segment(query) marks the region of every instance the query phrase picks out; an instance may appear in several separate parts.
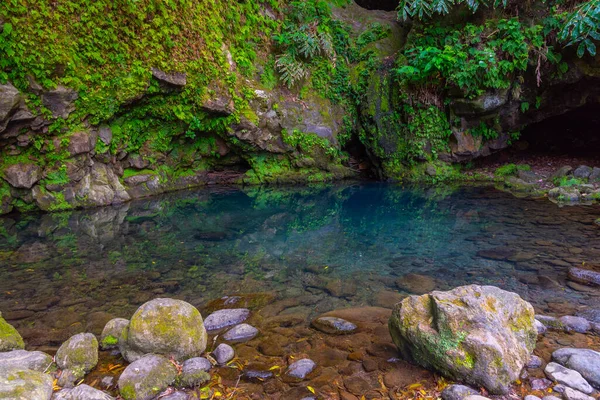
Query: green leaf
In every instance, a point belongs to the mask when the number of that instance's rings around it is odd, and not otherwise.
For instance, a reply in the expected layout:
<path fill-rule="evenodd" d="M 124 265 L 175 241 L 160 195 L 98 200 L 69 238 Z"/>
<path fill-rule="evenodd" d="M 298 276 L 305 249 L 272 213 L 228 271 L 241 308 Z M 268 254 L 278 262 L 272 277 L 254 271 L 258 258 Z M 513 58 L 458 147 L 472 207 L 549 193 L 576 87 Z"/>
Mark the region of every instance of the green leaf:
<path fill-rule="evenodd" d="M 577 52 L 577 56 L 580 58 L 582 58 L 585 52 L 585 43 L 583 42 L 581 42 L 578 47 Z"/>

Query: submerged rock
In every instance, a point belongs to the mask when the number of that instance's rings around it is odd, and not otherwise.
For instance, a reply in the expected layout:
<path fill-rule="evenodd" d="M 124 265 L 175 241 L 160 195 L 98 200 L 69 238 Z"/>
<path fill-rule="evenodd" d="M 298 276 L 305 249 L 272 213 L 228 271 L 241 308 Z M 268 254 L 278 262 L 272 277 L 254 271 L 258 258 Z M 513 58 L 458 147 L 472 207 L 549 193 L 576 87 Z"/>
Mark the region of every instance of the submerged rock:
<path fill-rule="evenodd" d="M 161 392 L 174 382 L 177 376 L 177 370 L 173 364 L 166 358 L 159 355 L 149 354 L 139 359 L 132 363 L 124 370 L 119 379 L 118 384 L 121 396 L 126 400 L 150 400 L 154 398 Z"/>
<path fill-rule="evenodd" d="M 589 384 L 582 376 L 579 372 L 566 368 L 561 365 L 551 361 L 545 368 L 544 371 L 549 378 L 556 382 L 578 390 L 587 394 L 593 393 L 593 388 Z"/>
<path fill-rule="evenodd" d="M 397 286 L 401 289 L 407 292 L 411 293 L 420 294 L 424 294 L 429 292 L 435 289 L 436 285 L 434 279 L 428 276 L 410 273 L 403 276 L 396 281 Z"/>
<path fill-rule="evenodd" d="M 559 320 L 564 326 L 565 330 L 569 332 L 574 331 L 580 333 L 584 333 L 590 330 L 591 326 L 590 322 L 585 319 L 585 318 L 573 316 L 564 316 L 559 318 Z"/>
<path fill-rule="evenodd" d="M 119 347 L 122 351 L 123 356 L 130 362 L 139 358 L 144 354 L 160 354 L 173 357 L 178 360 L 182 360 L 202 354 L 206 348 L 207 334 L 200 312 L 190 304 L 180 300 L 164 298 L 158 298 L 150 301 L 139 307 L 132 317 L 129 326 L 125 328 L 119 342 Z"/>
<path fill-rule="evenodd" d="M 225 309 L 216 311 L 212 313 L 206 318 L 204 322 L 205 326 L 208 331 L 212 331 L 239 324 L 244 321 L 249 317 L 250 313 L 249 309 L 241 308 L 236 309 Z"/>
<path fill-rule="evenodd" d="M 21 336 L 18 332 L 13 326 L 9 324 L 2 318 L 2 314 L 0 312 L 0 352 L 4 352 L 14 350 L 24 349 L 24 342 Z"/>
<path fill-rule="evenodd" d="M 221 343 L 217 347 L 213 352 L 214 357 L 219 364 L 225 364 L 234 358 L 235 352 L 233 348 L 227 344 Z"/>
<path fill-rule="evenodd" d="M 315 362 L 309 359 L 301 359 L 294 362 L 290 365 L 286 374 L 293 378 L 301 379 L 305 379 L 307 375 L 313 371 L 316 366 Z"/>
<path fill-rule="evenodd" d="M 441 396 L 443 400 L 463 400 L 467 397 L 472 395 L 476 395 L 479 393 L 475 390 L 465 385 L 454 384 L 448 386 L 442 391 Z"/>
<path fill-rule="evenodd" d="M 114 400 L 114 398 L 108 394 L 99 390 L 93 388 L 85 384 L 81 384 L 74 388 L 67 389 L 63 389 L 57 392 L 53 395 L 52 400 Z"/>
<path fill-rule="evenodd" d="M 223 335 L 223 338 L 228 341 L 238 342 L 242 341 L 246 341 L 251 339 L 255 337 L 258 333 L 258 329 L 248 324 L 239 324 L 234 327 L 228 331 Z"/>
<path fill-rule="evenodd" d="M 115 318 L 108 321 L 104 327 L 100 337 L 100 345 L 103 350 L 106 350 L 118 347 L 118 341 L 124 329 L 129 326 L 129 320 L 122 318 Z"/>
<path fill-rule="evenodd" d="M 591 270 L 574 267 L 569 269 L 568 275 L 569 279 L 580 283 L 596 285 L 600 285 L 600 272 L 595 271 Z"/>
<path fill-rule="evenodd" d="M 325 333 L 337 335 L 343 334 L 347 334 L 355 332 L 358 327 L 354 324 L 341 318 L 324 316 L 322 316 L 313 320 L 311 324 L 316 329 Z"/>
<path fill-rule="evenodd" d="M 410 360 L 426 368 L 432 368 L 453 379 L 461 380 L 474 385 L 482 386 L 492 393 L 502 394 L 507 392 L 511 383 L 518 379 L 523 367 L 529 359 L 537 338 L 537 331 L 534 325 L 534 314 L 533 307 L 517 295 L 492 286 L 469 285 L 457 288 L 447 292 L 436 291 L 422 296 L 410 296 L 395 307 L 389 322 L 391 337 L 405 359 Z"/>
<path fill-rule="evenodd" d="M 6 369 L 0 362 L 0 399 L 15 400 L 50 400 L 53 392 L 53 381 L 50 375 L 40 372 L 27 369 Z"/>
<path fill-rule="evenodd" d="M 598 389 L 600 389 L 600 352 L 588 349 L 564 348 L 555 351 L 552 355 L 552 359 L 561 364 L 579 373 L 593 386 Z"/>
<path fill-rule="evenodd" d="M 16 369 L 27 369 L 42 372 L 49 371 L 53 363 L 53 358 L 48 354 L 38 351 L 14 350 L 7 352 L 0 352 L 0 367 Z"/>

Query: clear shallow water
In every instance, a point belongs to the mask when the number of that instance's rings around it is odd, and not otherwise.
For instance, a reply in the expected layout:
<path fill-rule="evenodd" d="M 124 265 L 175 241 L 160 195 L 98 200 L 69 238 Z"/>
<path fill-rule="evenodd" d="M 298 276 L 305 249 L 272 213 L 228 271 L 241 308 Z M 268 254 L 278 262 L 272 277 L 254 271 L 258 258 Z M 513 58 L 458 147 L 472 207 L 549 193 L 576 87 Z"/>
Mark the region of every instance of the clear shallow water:
<path fill-rule="evenodd" d="M 141 303 L 156 297 L 177 297 L 198 306 L 206 316 L 212 300 L 239 294 L 262 293 L 250 296 L 249 305 L 267 309 L 264 313 L 312 316 L 331 309 L 367 305 L 390 307 L 403 294 L 431 286 L 441 290 L 469 283 L 496 285 L 518 293 L 534 304 L 537 312 L 564 315 L 600 305 L 600 290 L 566 284 L 568 266 L 600 263 L 600 228 L 593 222 L 600 217 L 600 207 L 585 206 L 560 208 L 546 200 L 522 200 L 489 188 L 406 189 L 396 185 L 358 184 L 311 188 L 210 189 L 179 193 L 113 207 L 56 214 L 33 214 L 0 218 L 0 311 L 21 333 L 30 347 L 53 349 L 74 333 L 84 331 L 99 332 L 110 317 L 129 317 Z M 427 277 L 415 279 L 406 274 L 418 274 Z"/>

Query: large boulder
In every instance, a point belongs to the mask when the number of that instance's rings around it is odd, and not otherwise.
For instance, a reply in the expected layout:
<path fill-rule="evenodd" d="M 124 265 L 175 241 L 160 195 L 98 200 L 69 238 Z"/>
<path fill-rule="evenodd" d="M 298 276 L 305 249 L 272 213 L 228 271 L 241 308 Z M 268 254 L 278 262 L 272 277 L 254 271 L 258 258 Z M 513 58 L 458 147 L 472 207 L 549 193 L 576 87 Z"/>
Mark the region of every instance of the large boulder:
<path fill-rule="evenodd" d="M 2 314 L 0 312 L 0 352 L 4 352 L 13 350 L 24 349 L 24 342 L 21 336 L 18 332 L 13 326 L 9 324 L 2 318 Z"/>
<path fill-rule="evenodd" d="M 510 384 L 518 378 L 521 370 L 529 359 L 536 342 L 537 332 L 534 326 L 534 311 L 532 306 L 517 295 L 492 286 L 471 285 L 456 288 L 447 292 L 436 291 L 422 296 L 411 296 L 396 305 L 389 321 L 389 328 L 393 341 L 398 347 L 403 357 L 424 367 L 436 370 L 453 379 L 484 387 L 490 392 L 496 394 L 503 394 L 507 392 Z"/>
<path fill-rule="evenodd" d="M 567 367 L 578 372 L 593 386 L 597 389 L 600 389 L 600 352 L 589 349 L 563 348 L 555 351 L 552 355 L 552 359 Z"/>
<path fill-rule="evenodd" d="M 55 356 L 56 363 L 60 369 L 70 371 L 75 379 L 80 379 L 93 369 L 98 364 L 98 342 L 95 336 L 90 333 L 81 333 L 73 336 L 61 345 Z"/>
<path fill-rule="evenodd" d="M 46 92 L 41 95 L 41 99 L 44 106 L 50 110 L 54 118 L 67 118 L 71 112 L 75 110 L 75 101 L 78 97 L 78 93 L 71 89 L 59 85 L 56 89 Z"/>
<path fill-rule="evenodd" d="M 26 369 L 41 372 L 47 372 L 51 370 L 53 362 L 53 358 L 48 354 L 38 351 L 15 350 L 7 352 L 0 352 L 0 367 L 11 369 Z"/>
<path fill-rule="evenodd" d="M 4 169 L 3 174 L 6 181 L 12 186 L 16 188 L 20 188 L 29 189 L 42 178 L 42 172 L 40 167 L 32 163 L 22 163 L 10 165 Z"/>
<path fill-rule="evenodd" d="M 204 352 L 207 342 L 207 334 L 200 312 L 189 303 L 179 300 L 164 298 L 159 298 L 150 301 L 139 307 L 132 317 L 129 324 L 118 343 L 123 355 L 129 362 L 134 361 L 144 354 L 160 354 L 173 357 L 178 360 L 183 360 L 200 355 Z"/>
<path fill-rule="evenodd" d="M 50 400 L 53 392 L 53 381 L 50 375 L 40 372 L 27 369 L 17 369 L 5 368 L 0 364 L 0 399 L 13 400 Z"/>
<path fill-rule="evenodd" d="M 126 400 L 149 400 L 154 398 L 175 381 L 178 372 L 175 366 L 166 357 L 150 354 L 139 359 L 131 364 L 124 370 L 119 379 L 118 384 L 121 396 Z"/>

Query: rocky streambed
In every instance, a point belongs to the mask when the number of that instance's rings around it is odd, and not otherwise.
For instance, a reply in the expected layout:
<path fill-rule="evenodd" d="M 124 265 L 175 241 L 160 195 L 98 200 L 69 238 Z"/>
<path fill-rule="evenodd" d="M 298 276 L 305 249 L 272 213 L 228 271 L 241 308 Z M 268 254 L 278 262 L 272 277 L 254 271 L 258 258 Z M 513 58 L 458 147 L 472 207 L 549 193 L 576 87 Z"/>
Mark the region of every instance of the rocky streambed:
<path fill-rule="evenodd" d="M 389 307 L 364 307 L 336 310 L 322 314 L 310 321 L 293 312 L 293 307 L 286 313 L 277 313 L 278 301 L 257 305 L 256 296 L 225 297 L 210 304 L 213 311 L 203 318 L 194 306 L 178 299 L 156 298 L 142 305 L 129 319 L 111 319 L 98 337 L 90 333 L 78 333 L 64 342 L 53 356 L 40 351 L 29 351 L 18 332 L 0 318 L 0 398 L 37 400 L 64 399 L 170 399 L 220 398 L 253 399 L 428 399 L 461 400 L 502 399 L 591 400 L 600 396 L 600 311 L 591 311 L 585 317 L 535 315 L 534 308 L 519 296 L 492 286 L 469 285 L 448 291 L 409 296 Z"/>

